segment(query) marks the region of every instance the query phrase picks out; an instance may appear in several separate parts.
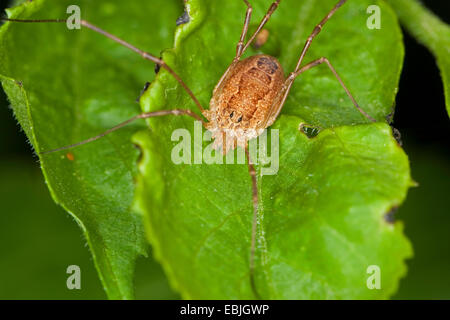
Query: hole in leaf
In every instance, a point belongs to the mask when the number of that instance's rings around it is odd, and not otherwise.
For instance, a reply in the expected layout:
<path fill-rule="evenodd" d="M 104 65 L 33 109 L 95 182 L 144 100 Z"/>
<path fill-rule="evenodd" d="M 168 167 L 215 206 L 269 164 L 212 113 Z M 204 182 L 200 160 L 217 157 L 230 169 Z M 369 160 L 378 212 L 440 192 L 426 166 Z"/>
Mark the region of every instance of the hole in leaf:
<path fill-rule="evenodd" d="M 300 132 L 304 134 L 309 138 L 313 138 L 317 136 L 320 132 L 320 128 L 316 126 L 308 125 L 304 123 L 300 123 L 298 128 Z"/>
<path fill-rule="evenodd" d="M 176 24 L 177 26 L 188 23 L 189 21 L 190 23 L 190 17 L 188 13 L 186 12 L 188 11 L 184 11 L 182 15 L 178 18 L 177 17 Z"/>
<path fill-rule="evenodd" d="M 384 216 L 385 221 L 390 224 L 394 224 L 396 219 L 395 220 L 395 215 L 398 210 L 398 208 L 399 207 L 395 206 L 391 208 Z"/>
<path fill-rule="evenodd" d="M 140 100 L 143 95 L 146 91 L 150 85 L 150 82 L 146 82 L 143 89 L 141 91 L 139 96 L 136 100 L 137 103 L 138 101 L 138 104 Z"/>

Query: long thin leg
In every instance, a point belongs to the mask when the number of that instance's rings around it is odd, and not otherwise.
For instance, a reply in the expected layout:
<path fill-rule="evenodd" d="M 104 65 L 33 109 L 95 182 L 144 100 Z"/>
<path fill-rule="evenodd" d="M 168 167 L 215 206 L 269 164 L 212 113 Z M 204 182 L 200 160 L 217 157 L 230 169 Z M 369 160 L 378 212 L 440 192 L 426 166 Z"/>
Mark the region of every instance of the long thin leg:
<path fill-rule="evenodd" d="M 243 45 L 245 38 L 247 34 L 253 8 L 247 0 L 243 0 L 247 6 L 246 16 L 245 18 L 244 25 L 242 30 L 240 39 L 236 47 L 236 53 L 235 57 L 232 62 L 219 80 L 214 90 L 213 95 L 215 95 L 217 89 L 221 87 L 222 82 L 226 79 L 230 71 L 233 70 L 237 63 L 240 59 L 242 55 L 255 38 L 259 32 L 263 27 L 277 7 L 281 0 L 278 0 L 272 4 L 267 13 L 260 24 L 258 28 L 247 43 Z"/>
<path fill-rule="evenodd" d="M 182 115 L 186 115 L 203 122 L 202 118 L 195 113 L 190 110 L 184 109 L 175 109 L 171 110 L 164 110 L 152 112 L 143 113 L 133 117 L 109 129 L 102 133 L 95 136 L 79 142 L 66 146 L 46 151 L 39 153 L 42 154 L 47 154 L 63 150 L 69 149 L 91 142 L 99 139 L 127 125 L 136 120 L 168 115 L 175 115 L 177 116 Z"/>
<path fill-rule="evenodd" d="M 190 89 L 178 75 L 175 71 L 168 66 L 163 60 L 156 57 L 142 50 L 119 38 L 107 32 L 92 24 L 85 20 L 80 20 L 80 24 L 85 27 L 98 33 L 103 35 L 108 38 L 137 53 L 145 59 L 153 62 L 165 69 L 174 77 L 189 95 L 194 102 L 203 114 L 204 109 L 199 101 Z M 0 20 L 15 22 L 30 23 L 47 23 L 51 22 L 58 23 L 65 23 L 68 21 L 65 19 L 44 19 L 38 20 L 22 19 L 18 19 L 0 18 Z"/>
<path fill-rule="evenodd" d="M 297 72 L 300 68 L 302 62 L 307 51 L 311 45 L 312 42 L 315 37 L 319 34 L 322 29 L 324 25 L 334 14 L 347 0 L 340 0 L 333 8 L 319 23 L 314 29 L 313 31 L 308 38 L 304 46 L 297 64 L 294 72 Z"/>
<path fill-rule="evenodd" d="M 340 0 L 320 22 L 314 29 L 308 38 L 303 48 L 295 69 L 286 80 L 282 91 L 280 94 L 281 96 L 277 104 L 272 106 L 268 113 L 269 116 L 266 119 L 261 125 L 261 127 L 266 127 L 266 125 L 273 123 L 278 116 L 286 100 L 294 80 L 301 73 L 311 68 L 324 62 L 326 62 L 340 83 L 355 106 L 365 117 L 374 122 L 377 121 L 366 113 L 357 103 L 346 86 L 329 61 L 325 58 L 321 58 L 310 63 L 302 68 L 301 65 L 307 51 L 311 45 L 312 41 L 320 32 L 325 24 L 334 14 L 347 0 Z"/>
<path fill-rule="evenodd" d="M 259 299 L 260 297 L 256 289 L 255 281 L 254 276 L 254 271 L 255 267 L 254 264 L 256 244 L 257 219 L 258 211 L 258 196 L 257 185 L 256 170 L 250 158 L 248 144 L 245 149 L 246 156 L 248 165 L 248 170 L 251 177 L 252 183 L 252 191 L 253 213 L 251 236 L 250 261 L 249 260 L 250 276 L 250 281 L 251 287 L 256 297 Z"/>
<path fill-rule="evenodd" d="M 282 0 L 275 0 L 271 5 L 256 30 L 247 42 L 243 48 L 238 56 L 235 57 L 238 61 L 242 55 L 251 44 L 254 40 L 255 38 L 270 18 L 279 5 L 280 1 Z"/>
<path fill-rule="evenodd" d="M 322 57 L 313 61 L 302 67 L 298 71 L 291 73 L 287 80 L 292 82 L 297 77 L 302 73 L 312 68 L 322 64 L 325 62 L 332 72 L 343 88 L 357 110 L 367 118 L 373 122 L 376 122 L 376 120 L 368 114 L 360 107 L 351 93 L 335 69 L 326 57 Z"/>
<path fill-rule="evenodd" d="M 235 57 L 232 62 L 228 67 L 219 80 L 214 89 L 213 95 L 217 94 L 216 93 L 216 90 L 221 87 L 222 82 L 226 79 L 229 73 L 235 66 L 239 60 L 242 55 L 243 51 L 243 44 L 248 31 L 249 24 L 251 19 L 251 14 L 253 9 L 249 2 L 247 0 L 243 0 L 247 6 L 246 17 L 245 15 L 244 25 L 241 34 L 240 39 L 236 47 L 236 53 Z"/>
<path fill-rule="evenodd" d="M 236 48 L 236 55 L 234 61 L 238 61 L 242 54 L 244 45 L 244 41 L 248 31 L 249 23 L 250 25 L 251 16 L 253 9 L 251 5 L 247 0 L 243 0 L 247 6 L 246 14 L 244 24 L 239 41 Z"/>

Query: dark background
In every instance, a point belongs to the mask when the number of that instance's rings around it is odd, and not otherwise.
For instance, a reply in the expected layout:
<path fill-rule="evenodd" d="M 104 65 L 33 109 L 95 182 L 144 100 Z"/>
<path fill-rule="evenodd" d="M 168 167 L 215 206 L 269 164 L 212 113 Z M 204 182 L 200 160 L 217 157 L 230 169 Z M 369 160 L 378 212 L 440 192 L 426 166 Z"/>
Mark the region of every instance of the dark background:
<path fill-rule="evenodd" d="M 0 195 L 2 211 L 0 218 L 0 299 L 39 299 L 83 299 L 105 298 L 88 250 L 78 227 L 71 217 L 52 202 L 39 168 L 39 164 L 9 107 L 4 93 L 0 88 Z M 410 190 L 407 200 L 397 213 L 396 218 L 404 222 L 406 234 L 413 244 L 415 257 L 408 261 L 408 276 L 401 281 L 399 291 L 394 297 L 400 299 L 450 299 L 450 201 L 448 193 L 450 189 L 450 154 L 449 118 L 446 112 L 442 81 L 433 56 L 405 32 L 406 56 L 398 94 L 394 125 L 402 134 L 403 146 L 410 159 L 412 175 L 420 186 Z M 143 281 L 136 281 L 138 298 L 171 298 L 176 296 L 171 293 L 165 281 L 150 278 L 144 261 L 138 261 L 137 278 Z M 65 285 L 65 267 L 71 264 L 80 265 L 83 272 L 83 288 L 78 291 L 69 291 Z M 450 4 L 448 0 L 422 0 L 424 4 L 449 24 Z M 7 1 L 0 1 L 0 10 L 4 9 Z M 155 270 L 159 275 L 162 270 Z"/>

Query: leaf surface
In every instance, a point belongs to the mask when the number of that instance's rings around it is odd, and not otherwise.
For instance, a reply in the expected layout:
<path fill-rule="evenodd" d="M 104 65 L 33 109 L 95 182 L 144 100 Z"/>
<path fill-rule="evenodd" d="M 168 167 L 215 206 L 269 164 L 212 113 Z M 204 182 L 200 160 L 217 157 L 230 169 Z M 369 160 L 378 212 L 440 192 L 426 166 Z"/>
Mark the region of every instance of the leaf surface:
<path fill-rule="evenodd" d="M 372 125 L 355 110 L 331 72 L 324 66 L 312 69 L 299 78 L 293 88 L 280 117 L 272 127 L 279 130 L 280 152 L 279 172 L 275 175 L 258 177 L 259 206 L 255 277 L 258 295 L 270 299 L 344 298 L 349 299 L 387 298 L 396 290 L 399 278 L 406 272 L 404 259 L 412 255 L 411 245 L 403 235 L 401 222 L 390 223 L 388 213 L 403 202 L 411 182 L 407 157 L 392 136 L 389 126 L 383 123 L 392 111 L 403 59 L 402 37 L 395 15 L 382 1 L 375 2 L 382 7 L 384 28 L 380 30 L 368 30 L 366 9 L 374 1 L 349 1 L 330 21 L 314 42 L 305 61 L 325 56 L 331 61 L 363 108 L 380 122 Z M 184 128 L 194 137 L 193 120 L 184 116 L 149 120 L 151 131 L 140 132 L 133 138 L 144 153 L 139 165 L 137 204 L 144 216 L 148 237 L 173 286 L 186 298 L 213 299 L 235 299 L 256 297 L 250 286 L 249 263 L 252 212 L 251 184 L 246 165 L 175 165 L 171 158 L 172 149 L 179 143 L 170 139 L 174 130 Z M 210 1 L 192 0 L 186 2 L 192 20 L 176 30 L 175 49 L 164 51 L 163 59 L 177 71 L 206 107 L 214 86 L 228 65 L 232 61 L 244 18 L 245 6 L 242 1 Z M 334 5 L 335 1 L 305 1 L 285 0 L 268 23 L 269 41 L 259 50 L 277 57 L 288 73 L 295 65 L 305 40 L 316 24 Z M 143 111 L 180 108 L 195 109 L 195 105 L 166 71 L 162 70 L 141 99 Z M 368 268 L 374 265 L 381 269 L 381 290 L 369 290 L 366 284 Z M 310 139 L 297 129 L 301 121 L 325 128 L 317 137 Z M 254 8 L 252 30 L 270 5 L 270 1 L 251 1 Z M 192 141 L 189 155 L 191 160 L 200 155 Z M 258 52 L 252 49 L 246 55 Z"/>
<path fill-rule="evenodd" d="M 154 77 L 153 65 L 143 60 L 140 56 L 89 30 L 68 30 L 64 24 L 29 24 L 7 23 L 0 28 L 0 77 L 15 114 L 35 150 L 39 152 L 71 144 L 93 136 L 138 113 L 140 107 L 135 101 L 146 81 L 151 81 Z M 75 217 L 87 239 L 102 282 L 110 298 L 123 299 L 134 297 L 132 281 L 135 257 L 147 253 L 141 217 L 132 208 L 132 204 L 138 152 L 130 142 L 131 135 L 144 126 L 141 122 L 130 126 L 93 144 L 89 144 L 72 150 L 39 156 L 42 169 L 54 200 Z M 99 0 L 93 1 L 53 1 L 37 0 L 32 2 L 26 1 L 21 5 L 8 10 L 9 18 L 33 19 L 66 18 L 66 7 L 74 4 L 79 6 L 83 18 L 136 45 L 157 55 L 164 47 L 171 47 L 176 18 L 182 13 L 182 5 L 175 1 L 144 2 L 140 1 L 115 2 Z"/>

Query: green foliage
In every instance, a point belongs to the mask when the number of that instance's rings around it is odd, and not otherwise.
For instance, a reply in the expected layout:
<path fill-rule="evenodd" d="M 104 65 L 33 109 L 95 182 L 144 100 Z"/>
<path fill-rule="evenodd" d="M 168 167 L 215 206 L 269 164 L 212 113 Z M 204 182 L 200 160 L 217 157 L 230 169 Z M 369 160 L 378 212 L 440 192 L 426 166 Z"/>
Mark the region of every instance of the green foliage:
<path fill-rule="evenodd" d="M 0 72 L 3 86 L 11 102 L 16 116 L 37 152 L 47 150 L 90 137 L 139 112 L 138 104 L 134 102 L 145 82 L 154 78 L 153 66 L 142 61 L 140 57 L 99 35 L 93 34 L 89 30 L 71 31 L 62 24 L 19 24 L 7 23 L 0 29 Z M 141 218 L 131 210 L 134 188 L 133 178 L 136 173 L 135 163 L 139 152 L 129 143 L 131 135 L 143 125 L 136 124 L 94 144 L 70 151 L 74 155 L 75 161 L 68 160 L 63 152 L 40 156 L 41 166 L 53 198 L 77 219 L 85 234 L 105 288 L 110 298 L 132 298 L 132 281 L 134 262 L 137 255 L 146 253 Z M 140 0 L 121 5 L 106 1 L 33 1 L 9 10 L 9 16 L 15 18 L 36 18 L 65 17 L 67 5 L 78 4 L 82 9 L 82 16 L 147 50 L 158 53 L 160 49 L 171 45 L 173 22 L 182 8 L 175 3 L 165 4 L 162 11 L 154 4 L 143 10 Z M 117 23 L 118 16 L 122 19 L 123 23 Z"/>
<path fill-rule="evenodd" d="M 282 116 L 274 127 L 280 130 L 280 172 L 274 176 L 265 176 L 259 179 L 260 206 L 257 263 L 257 286 L 264 298 L 306 299 L 311 298 L 385 298 L 395 291 L 398 279 L 406 271 L 402 260 L 411 254 L 410 245 L 402 235 L 402 225 L 398 222 L 392 225 L 385 221 L 384 215 L 403 201 L 410 183 L 408 163 L 405 155 L 390 135 L 390 129 L 384 124 L 336 128 L 324 131 L 312 141 L 297 131 L 298 118 Z M 170 135 L 170 130 L 158 127 L 159 136 L 145 132 L 135 138 L 145 152 L 140 166 L 142 173 L 138 195 L 142 209 L 146 214 L 150 239 L 170 279 L 185 298 L 253 298 L 248 277 L 251 216 L 251 200 L 250 180 L 245 166 L 229 165 L 225 168 L 221 165 L 172 165 L 170 159 L 170 146 L 161 151 L 161 140 Z M 368 290 L 365 285 L 366 269 L 372 263 L 381 267 L 383 290 Z"/>
<path fill-rule="evenodd" d="M 388 224 L 383 216 L 393 208 L 401 204 L 411 183 L 407 158 L 392 137 L 389 126 L 383 123 L 371 124 L 355 110 L 336 80 L 325 65 L 306 72 L 296 81 L 280 118 L 274 125 L 280 132 L 280 169 L 277 175 L 259 178 L 260 211 L 256 260 L 256 286 L 263 298 L 387 298 L 395 291 L 399 279 L 405 272 L 404 259 L 411 256 L 410 244 L 402 234 L 402 223 Z M 245 165 L 174 165 L 170 159 L 172 131 L 177 128 L 192 130 L 192 119 L 183 117 L 150 119 L 151 129 L 139 133 L 134 139 L 143 153 L 137 178 L 136 207 L 143 215 L 148 237 L 173 286 L 186 298 L 254 298 L 249 283 L 248 268 L 251 221 L 251 183 Z M 133 102 L 144 82 L 153 79 L 152 66 L 124 48 L 87 30 L 71 31 L 59 24 L 25 25 L 8 23 L 0 29 L 0 71 L 2 82 L 18 119 L 36 150 L 43 151 L 73 143 L 94 135 L 137 113 L 139 108 Z M 134 259 L 145 252 L 141 217 L 132 210 L 138 152 L 130 142 L 131 134 L 144 126 L 135 124 L 96 142 L 72 150 L 74 161 L 67 160 L 64 152 L 40 156 L 41 165 L 53 198 L 77 219 L 85 233 L 106 291 L 111 298 L 131 298 Z M 403 59 L 401 33 L 394 14 L 382 1 L 376 1 L 383 10 L 383 29 L 370 31 L 366 26 L 366 8 L 375 1 L 349 1 L 330 21 L 307 54 L 306 62 L 325 55 L 332 62 L 364 110 L 381 122 L 391 113 Z M 244 18 L 245 6 L 242 1 L 212 1 L 188 0 L 191 22 L 176 28 L 175 48 L 164 52 L 163 59 L 178 72 L 204 105 L 208 104 L 214 86 L 232 59 Z M 108 1 L 41 1 L 26 2 L 8 13 L 13 18 L 44 18 L 64 16 L 67 4 L 80 4 L 84 18 L 155 55 L 163 48 L 169 48 L 175 19 L 182 11 L 178 1 L 112 3 Z M 335 4 L 335 0 L 284 0 L 267 26 L 271 36 L 265 52 L 276 55 L 288 73 L 293 69 L 305 39 L 314 26 Z M 195 107 L 188 95 L 162 69 L 140 101 L 143 111 Z M 379 265 L 382 271 L 382 290 L 369 290 L 366 286 L 368 265 Z M 298 131 L 298 124 L 303 121 L 326 129 L 311 140 Z M 253 29 L 271 2 L 254 0 Z M 246 55 L 257 53 L 252 48 Z"/>
<path fill-rule="evenodd" d="M 85 246 L 85 241 L 80 236 L 78 227 L 71 217 L 64 215 L 64 210 L 55 205 L 48 192 L 39 168 L 31 161 L 15 157 L 0 161 L 0 201 L 2 205 L 2 213 L 0 217 L 0 251 L 3 257 L 0 263 L 0 299 L 102 299 L 106 297 L 89 253 Z M 170 289 L 159 264 L 150 258 L 142 258 L 137 261 L 135 281 L 136 298 L 159 299 L 172 299 L 177 297 Z M 68 266 L 74 264 L 78 265 L 81 269 L 81 290 L 67 290 L 66 281 L 69 275 L 65 272 Z M 1 118 L 1 123 L 5 124 L 5 119 Z M 15 133 L 9 133 L 9 139 Z"/>
<path fill-rule="evenodd" d="M 447 111 L 450 115 L 450 26 L 442 21 L 417 1 L 413 0 L 388 0 L 388 2 L 395 10 L 399 17 L 401 22 L 412 35 L 421 43 L 427 47 L 434 55 L 441 72 L 446 100 L 446 105 Z"/>
<path fill-rule="evenodd" d="M 405 273 L 403 259 L 411 255 L 410 245 L 402 235 L 401 223 L 391 225 L 385 221 L 384 215 L 402 202 L 411 183 L 407 158 L 392 137 L 389 127 L 383 124 L 362 125 L 368 121 L 354 109 L 334 77 L 326 67 L 320 67 L 299 78 L 280 118 L 273 127 L 280 130 L 280 169 L 277 175 L 259 178 L 260 213 L 258 219 L 256 286 L 262 298 L 387 298 L 395 291 L 399 277 Z M 150 119 L 151 132 L 142 132 L 133 139 L 143 150 L 137 193 L 139 206 L 144 215 L 149 238 L 172 284 L 186 298 L 255 298 L 249 283 L 249 254 L 252 212 L 250 179 L 245 165 L 173 165 L 170 152 L 176 143 L 168 143 L 174 128 L 186 128 L 193 134 L 192 120 L 185 118 Z M 345 6 L 328 24 L 308 55 L 307 61 L 324 55 L 332 61 L 365 109 L 382 122 L 391 111 L 403 56 L 400 31 L 394 15 L 382 2 L 384 21 L 390 30 L 372 31 L 366 28 L 365 10 L 370 1 L 360 1 Z M 206 105 L 215 84 L 232 59 L 242 23 L 245 6 L 238 1 L 218 2 L 189 1 L 192 22 L 177 29 L 175 49 L 164 52 L 163 57 L 181 76 Z M 304 40 L 317 22 L 333 5 L 334 1 L 284 1 L 267 26 L 272 35 L 279 38 L 279 59 L 288 71 L 293 68 Z M 196 108 L 187 96 L 165 71 L 161 72 L 141 100 L 144 111 L 182 107 Z M 368 290 L 365 283 L 367 267 L 373 264 L 381 266 L 383 290 Z M 298 131 L 298 124 L 303 121 L 331 128 L 323 131 L 315 138 L 309 139 Z M 262 17 L 269 1 L 253 1 L 255 19 Z M 331 127 L 354 123 L 362 124 L 357 126 Z"/>
<path fill-rule="evenodd" d="M 0 200 L 2 204 L 2 212 L 0 216 L 0 250 L 2 257 L 0 264 L 0 299 L 100 299 L 105 297 L 104 293 L 95 269 L 92 264 L 89 253 L 85 248 L 85 241 L 79 236 L 79 229 L 70 217 L 66 216 L 61 208 L 58 208 L 50 197 L 38 166 L 31 166 L 23 159 L 17 158 L 0 161 Z M 68 290 L 66 286 L 66 268 L 73 264 L 79 265 L 82 271 L 82 290 Z"/>

